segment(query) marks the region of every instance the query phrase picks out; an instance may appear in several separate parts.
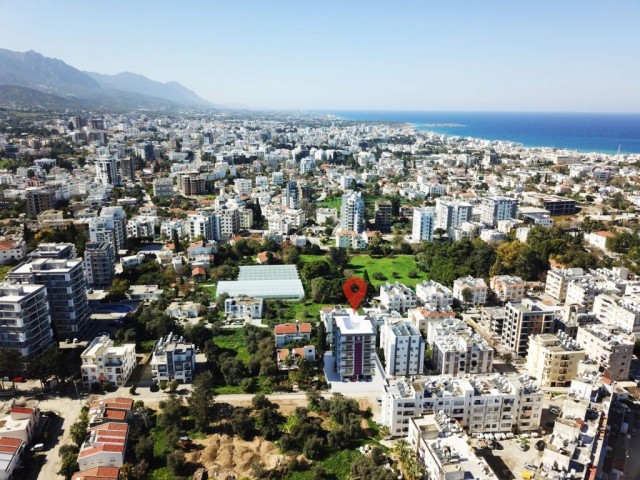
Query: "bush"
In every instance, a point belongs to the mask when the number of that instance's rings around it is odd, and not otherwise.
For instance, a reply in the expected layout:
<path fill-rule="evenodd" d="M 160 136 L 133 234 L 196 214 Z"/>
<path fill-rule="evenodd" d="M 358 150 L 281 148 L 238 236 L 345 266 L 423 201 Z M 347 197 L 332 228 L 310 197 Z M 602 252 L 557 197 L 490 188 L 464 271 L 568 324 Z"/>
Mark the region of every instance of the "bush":
<path fill-rule="evenodd" d="M 387 278 L 383 273 L 379 272 L 374 272 L 372 276 L 373 276 L 373 278 L 379 281 L 383 281 L 388 279 Z"/>
<path fill-rule="evenodd" d="M 159 385 L 157 383 L 153 383 L 150 388 L 150 392 L 158 392 L 160 389 Z"/>
<path fill-rule="evenodd" d="M 170 382 L 169 387 L 169 391 L 170 393 L 174 393 L 177 389 L 180 384 L 177 380 L 174 380 Z"/>
<path fill-rule="evenodd" d="M 253 393 L 257 391 L 258 387 L 258 383 L 256 378 L 254 377 L 250 377 L 252 378 L 247 378 L 243 379 L 240 383 L 240 385 L 246 393 Z"/>
<path fill-rule="evenodd" d="M 167 389 L 168 383 L 166 380 L 162 380 L 161 382 L 160 380 L 159 388 L 164 391 L 165 390 Z"/>
<path fill-rule="evenodd" d="M 416 270 L 412 270 L 407 273 L 408 278 L 418 278 L 418 272 Z"/>

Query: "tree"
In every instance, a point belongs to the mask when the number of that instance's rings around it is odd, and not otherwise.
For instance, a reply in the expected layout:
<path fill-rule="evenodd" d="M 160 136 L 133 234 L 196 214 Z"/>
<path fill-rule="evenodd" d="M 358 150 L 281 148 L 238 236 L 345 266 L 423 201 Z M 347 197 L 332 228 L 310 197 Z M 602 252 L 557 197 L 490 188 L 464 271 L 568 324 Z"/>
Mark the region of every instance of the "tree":
<path fill-rule="evenodd" d="M 77 461 L 78 457 L 78 454 L 67 454 L 62 457 L 60 467 L 57 473 L 62 476 L 67 480 L 71 480 L 72 476 L 79 470 L 79 465 Z"/>
<path fill-rule="evenodd" d="M 186 339 L 190 342 L 195 344 L 199 348 L 203 348 L 207 342 L 208 342 L 213 338 L 213 334 L 212 329 L 208 328 L 202 321 L 197 324 L 191 326 L 186 329 L 184 335 Z"/>
<path fill-rule="evenodd" d="M 71 438 L 78 447 L 82 445 L 86 437 L 89 424 L 89 420 L 87 410 L 83 409 L 78 420 L 71 426 L 70 431 Z"/>
<path fill-rule="evenodd" d="M 210 371 L 206 371 L 197 376 L 194 381 L 191 395 L 188 400 L 191 415 L 193 416 L 197 428 L 201 430 L 205 430 L 213 419 L 212 410 L 214 395 L 213 391 L 214 385 L 213 375 Z"/>
<path fill-rule="evenodd" d="M 109 290 L 107 298 L 110 300 L 121 300 L 126 299 L 126 293 L 129 288 L 129 282 L 125 279 L 116 277 L 112 282 L 112 284 Z"/>
<path fill-rule="evenodd" d="M 168 468 L 175 474 L 179 473 L 182 469 L 186 463 L 185 454 L 181 450 L 177 450 L 172 452 L 168 455 L 166 460 Z"/>
<path fill-rule="evenodd" d="M 8 348 L 0 348 L 0 378 L 8 377 L 14 379 L 23 367 L 23 358 L 19 350 Z M 2 383 L 2 388 L 4 388 L 4 383 Z"/>
<path fill-rule="evenodd" d="M 321 458 L 324 452 L 325 446 L 324 440 L 320 437 L 315 436 L 311 436 L 304 441 L 304 445 L 302 450 L 304 455 L 309 459 L 314 460 Z"/>
<path fill-rule="evenodd" d="M 461 293 L 462 293 L 462 296 L 465 303 L 468 304 L 472 303 L 474 297 L 473 292 L 470 288 L 464 288 Z"/>
<path fill-rule="evenodd" d="M 32 378 L 36 378 L 41 381 L 42 387 L 50 378 L 55 377 L 62 378 L 66 376 L 68 372 L 68 365 L 61 351 L 54 347 L 34 357 L 29 362 L 26 373 Z"/>
<path fill-rule="evenodd" d="M 249 414 L 247 409 L 243 408 L 236 408 L 233 413 L 230 421 L 232 428 L 234 434 L 240 436 L 244 440 L 249 440 L 253 437 L 254 431 L 254 424 L 253 420 Z"/>

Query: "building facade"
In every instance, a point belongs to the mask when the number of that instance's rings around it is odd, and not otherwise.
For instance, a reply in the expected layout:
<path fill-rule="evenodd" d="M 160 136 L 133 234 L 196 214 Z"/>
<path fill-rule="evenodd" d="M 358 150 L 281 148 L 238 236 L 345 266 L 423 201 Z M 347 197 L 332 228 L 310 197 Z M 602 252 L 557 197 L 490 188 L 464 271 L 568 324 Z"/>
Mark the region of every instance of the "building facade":
<path fill-rule="evenodd" d="M 531 337 L 529 341 L 529 347 L 527 357 L 527 369 L 529 374 L 537 380 L 541 387 L 562 387 L 569 386 L 572 380 L 577 377 L 579 364 L 585 357 L 585 351 L 580 348 L 576 341 L 567 336 L 562 331 L 558 335 L 548 334 L 538 334 Z"/>
<path fill-rule="evenodd" d="M 160 339 L 154 346 L 151 362 L 152 377 L 155 382 L 176 380 L 182 383 L 188 383 L 192 382 L 195 368 L 195 346 L 187 342 L 181 337 L 174 336 L 171 332 L 169 335 Z"/>
<path fill-rule="evenodd" d="M 117 386 L 124 386 L 133 372 L 136 365 L 136 359 L 135 344 L 124 344 L 119 346 L 115 346 L 113 341 L 107 336 L 101 336 L 95 338 L 83 352 L 81 356 L 82 363 L 81 368 L 82 381 L 84 386 L 89 387 L 95 382 L 109 382 Z"/>
<path fill-rule="evenodd" d="M 392 376 L 422 375 L 424 370 L 425 342 L 419 330 L 411 322 L 405 321 L 394 323 L 385 323 L 380 329 L 380 345 L 384 353 L 385 367 L 385 375 Z"/>
<path fill-rule="evenodd" d="M 85 247 L 84 264 L 84 268 L 88 287 L 92 289 L 103 289 L 107 290 L 111 287 L 115 274 L 116 255 L 113 245 L 109 242 L 88 242 Z"/>

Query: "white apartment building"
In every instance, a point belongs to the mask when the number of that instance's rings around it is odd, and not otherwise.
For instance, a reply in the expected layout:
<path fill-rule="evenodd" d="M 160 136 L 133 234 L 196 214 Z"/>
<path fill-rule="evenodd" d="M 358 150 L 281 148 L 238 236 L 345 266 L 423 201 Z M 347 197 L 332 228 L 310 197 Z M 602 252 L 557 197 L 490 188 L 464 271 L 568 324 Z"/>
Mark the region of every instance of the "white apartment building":
<path fill-rule="evenodd" d="M 2 340 L 0 344 L 3 348 L 9 348 L 19 351 L 22 356 L 26 357 L 40 353 L 56 345 L 53 336 L 52 325 L 46 288 L 41 285 L 16 285 L 2 282 L 0 286 L 0 336 Z"/>
<path fill-rule="evenodd" d="M 287 323 L 274 326 L 275 345 L 279 348 L 283 347 L 290 343 L 297 342 L 303 342 L 308 343 L 311 339 L 312 327 L 310 323 L 303 323 L 298 322 L 294 323 Z"/>
<path fill-rule="evenodd" d="M 244 195 L 251 195 L 252 191 L 252 181 L 249 179 L 239 178 L 234 180 L 234 189 L 237 194 L 241 196 Z"/>
<path fill-rule="evenodd" d="M 97 242 L 110 241 L 114 246 L 116 252 L 124 248 L 124 244 L 126 237 L 126 215 L 122 207 L 105 207 L 101 210 L 100 217 L 89 219 L 89 237 L 92 242 Z"/>
<path fill-rule="evenodd" d="M 595 298 L 606 291 L 608 290 L 604 282 L 600 281 L 601 279 L 594 277 L 592 278 L 584 278 L 570 282 L 567 287 L 565 305 L 578 305 L 584 307 L 589 311 L 593 310 Z"/>
<path fill-rule="evenodd" d="M 351 232 L 360 233 L 364 231 L 365 225 L 365 207 L 361 192 L 348 192 L 342 196 L 340 223 L 340 230 L 343 232 Z"/>
<path fill-rule="evenodd" d="M 15 238 L 13 239 L 0 240 L 0 264 L 4 265 L 10 262 L 15 262 L 23 259 L 27 253 L 27 246 L 25 241 L 21 238 Z"/>
<path fill-rule="evenodd" d="M 408 434 L 410 419 L 430 414 L 446 414 L 455 420 L 469 432 L 493 433 L 498 432 L 516 432 L 537 430 L 540 425 L 543 402 L 543 393 L 529 376 L 493 374 L 471 375 L 456 377 L 439 375 L 410 380 L 402 378 L 396 381 L 390 381 L 384 388 L 381 418 L 381 423 L 389 428 L 392 436 L 403 436 Z"/>
<path fill-rule="evenodd" d="M 491 372 L 493 363 L 494 350 L 480 335 L 467 332 L 461 334 L 445 332 L 447 333 L 436 334 L 434 342 L 431 361 L 435 368 L 440 374 L 447 375 L 458 376 L 465 373 L 478 374 Z"/>
<path fill-rule="evenodd" d="M 512 219 L 517 217 L 518 199 L 497 196 L 484 198 L 481 205 L 481 222 L 496 227 L 499 221 Z"/>
<path fill-rule="evenodd" d="M 127 221 L 126 227 L 127 237 L 130 238 L 136 238 L 153 237 L 155 234 L 155 226 L 157 222 L 157 217 L 145 216 L 137 216 Z"/>
<path fill-rule="evenodd" d="M 529 341 L 529 347 L 527 355 L 527 368 L 529 375 L 536 379 L 541 387 L 562 387 L 569 386 L 578 373 L 578 365 L 586 356 L 585 351 L 579 347 L 577 342 L 560 331 L 558 335 L 550 334 L 537 334 L 532 336 Z"/>
<path fill-rule="evenodd" d="M 263 311 L 263 298 L 258 298 L 243 296 L 238 296 L 240 297 L 226 298 L 224 304 L 225 314 L 228 319 L 243 319 L 247 318 L 254 319 L 261 319 Z"/>
<path fill-rule="evenodd" d="M 350 231 L 349 232 L 337 231 L 335 237 L 335 246 L 338 248 L 350 248 L 354 250 L 359 250 L 365 248 L 368 244 L 368 238 L 365 232 L 359 233 L 354 232 Z"/>
<path fill-rule="evenodd" d="M 81 368 L 82 381 L 84 386 L 89 387 L 95 382 L 107 381 L 117 386 L 124 386 L 131 375 L 136 365 L 136 359 L 135 344 L 124 344 L 120 346 L 114 346 L 114 342 L 107 336 L 101 336 L 95 338 L 83 352 L 81 356 L 82 363 Z"/>
<path fill-rule="evenodd" d="M 220 238 L 219 224 L 215 218 L 215 215 L 210 211 L 209 211 L 188 215 L 187 220 L 187 228 L 189 237 L 192 242 L 195 238 L 200 238 L 206 240 L 216 240 Z"/>
<path fill-rule="evenodd" d="M 568 285 L 573 281 L 590 278 L 591 277 L 580 268 L 571 268 L 567 269 L 552 269 L 548 271 L 546 280 L 545 293 L 554 299 L 560 302 L 564 302 L 566 298 Z"/>
<path fill-rule="evenodd" d="M 176 380 L 182 383 L 188 383 L 192 382 L 195 368 L 195 348 L 194 344 L 185 342 L 184 338 L 175 336 L 171 333 L 168 335 L 158 340 L 154 346 L 153 352 L 151 360 L 152 377 L 155 382 Z"/>
<path fill-rule="evenodd" d="M 635 337 L 624 333 L 618 330 L 614 327 L 609 327 L 602 325 L 586 325 L 578 327 L 578 332 L 576 338 L 578 345 L 585 351 L 588 358 L 595 361 L 601 366 L 608 369 L 610 378 L 615 381 L 628 379 L 633 353 L 633 349 L 635 341 Z"/>
<path fill-rule="evenodd" d="M 437 309 L 445 309 L 453 304 L 453 292 L 447 287 L 439 283 L 432 280 L 426 280 L 416 285 L 416 297 L 424 304 L 428 304 Z"/>
<path fill-rule="evenodd" d="M 608 325 L 617 327 L 624 332 L 630 334 L 634 334 L 636 338 L 640 338 L 640 296 L 636 294 L 622 297 L 614 294 L 602 294 L 596 296 L 593 302 L 593 312 L 599 320 Z"/>
<path fill-rule="evenodd" d="M 441 323 L 449 319 L 455 318 L 455 312 L 449 307 L 438 309 L 426 303 L 423 307 L 413 309 L 409 309 L 407 314 L 409 319 L 427 339 L 428 344 L 429 342 L 428 332 L 431 324 Z"/>
<path fill-rule="evenodd" d="M 498 480 L 487 463 L 477 456 L 468 439 L 459 426 L 451 423 L 450 417 L 444 413 L 436 415 L 426 415 L 421 418 L 410 418 L 407 440 L 412 450 L 416 452 L 419 461 L 424 467 L 427 479 L 462 480 L 468 478 L 488 480 Z"/>
<path fill-rule="evenodd" d="M 517 355 L 526 357 L 528 349 L 530 336 L 538 334 L 548 334 L 554 331 L 556 319 L 560 316 L 561 308 L 549 306 L 538 300 L 526 298 L 521 302 L 508 302 L 505 306 L 504 310 L 505 314 L 501 326 L 502 345 L 506 347 Z"/>
<path fill-rule="evenodd" d="M 431 207 L 414 208 L 412 235 L 412 242 L 417 243 L 425 241 L 429 242 L 433 241 L 433 236 L 435 221 L 435 209 Z"/>
<path fill-rule="evenodd" d="M 459 227 L 464 223 L 472 221 L 473 209 L 472 204 L 449 199 L 438 198 L 436 201 L 436 208 L 435 206 L 436 215 L 435 228 L 445 230 L 451 234 L 453 230 Z"/>
<path fill-rule="evenodd" d="M 154 180 L 153 183 L 153 196 L 160 198 L 170 198 L 175 195 L 174 188 L 173 179 L 168 177 L 162 177 Z"/>
<path fill-rule="evenodd" d="M 384 352 L 385 368 L 385 375 L 393 377 L 398 376 L 419 375 L 423 375 L 424 367 L 425 343 L 419 330 L 411 322 L 403 320 L 395 323 L 385 323 L 380 329 L 380 346 Z"/>
<path fill-rule="evenodd" d="M 488 289 L 485 281 L 481 278 L 474 278 L 470 276 L 455 279 L 453 285 L 453 297 L 457 299 L 464 304 L 468 303 L 474 306 L 486 304 Z M 469 290 L 472 294 L 470 302 L 467 302 L 464 298 L 464 290 Z"/>
<path fill-rule="evenodd" d="M 520 277 L 505 275 L 498 275 L 492 277 L 490 280 L 490 287 L 495 293 L 498 299 L 503 302 L 520 302 L 524 296 L 527 284 Z"/>
<path fill-rule="evenodd" d="M 95 159 L 96 179 L 97 183 L 104 186 L 111 185 L 116 187 L 121 185 L 121 178 L 118 159 L 114 156 L 109 156 Z"/>
<path fill-rule="evenodd" d="M 124 463 L 128 437 L 129 427 L 127 423 L 115 422 L 110 422 L 92 427 L 88 430 L 86 439 L 80 448 L 77 461 L 81 472 L 96 467 L 121 467 Z"/>
<path fill-rule="evenodd" d="M 417 305 L 417 297 L 415 291 L 404 285 L 398 282 L 392 284 L 388 283 L 380 286 L 380 300 L 381 306 L 388 310 L 395 310 L 402 313 L 411 308 L 415 308 Z"/>

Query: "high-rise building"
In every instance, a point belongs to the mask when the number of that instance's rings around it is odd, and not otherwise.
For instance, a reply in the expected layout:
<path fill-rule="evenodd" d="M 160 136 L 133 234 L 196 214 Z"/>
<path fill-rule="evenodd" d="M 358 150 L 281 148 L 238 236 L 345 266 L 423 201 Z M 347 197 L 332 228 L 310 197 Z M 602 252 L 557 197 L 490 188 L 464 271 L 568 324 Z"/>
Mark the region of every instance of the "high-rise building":
<path fill-rule="evenodd" d="M 135 181 L 135 159 L 132 157 L 126 157 L 118 160 L 119 166 L 119 170 L 121 181 L 131 181 L 131 182 Z"/>
<path fill-rule="evenodd" d="M 517 214 L 518 200 L 506 197 L 497 197 L 488 197 L 483 199 L 481 207 L 481 221 L 488 225 L 497 226 L 499 221 L 516 218 Z"/>
<path fill-rule="evenodd" d="M 197 238 L 201 238 L 205 240 L 218 240 L 221 238 L 220 229 L 220 224 L 217 217 L 213 211 L 203 211 L 197 214 L 192 214 L 187 217 L 189 236 L 191 242 Z"/>
<path fill-rule="evenodd" d="M 109 242 L 87 242 L 84 257 L 84 266 L 88 287 L 95 289 L 109 289 L 114 279 L 116 258 L 114 246 Z"/>
<path fill-rule="evenodd" d="M 559 332 L 557 336 L 552 334 L 540 334 L 532 336 L 529 341 L 529 346 L 527 354 L 527 372 L 536 379 L 542 387 L 562 387 L 570 385 L 572 379 L 577 376 L 579 363 L 585 358 L 585 351 L 579 347 L 575 340 L 567 336 L 563 332 Z"/>
<path fill-rule="evenodd" d="M 184 195 L 197 195 L 206 193 L 206 182 L 204 178 L 200 176 L 199 172 L 190 172 L 179 175 L 178 180 L 178 185 L 180 192 Z"/>
<path fill-rule="evenodd" d="M 340 230 L 343 232 L 351 232 L 360 233 L 364 231 L 365 223 L 365 206 L 364 201 L 360 192 L 348 192 L 342 196 L 340 224 Z"/>
<path fill-rule="evenodd" d="M 121 175 L 117 158 L 113 155 L 100 157 L 95 160 L 96 178 L 97 183 L 104 186 L 112 185 L 116 187 L 121 185 Z"/>
<path fill-rule="evenodd" d="M 526 298 L 521 302 L 507 303 L 505 306 L 505 317 L 502 326 L 502 344 L 510 350 L 519 356 L 526 357 L 529 346 L 529 337 L 538 334 L 547 334 L 554 333 L 555 325 L 555 321 L 559 316 L 561 308 L 547 305 L 540 301 Z"/>
<path fill-rule="evenodd" d="M 38 247 L 27 256 L 31 259 L 42 258 L 65 259 L 73 259 L 77 257 L 75 245 L 70 243 L 43 243 L 36 246 Z"/>
<path fill-rule="evenodd" d="M 0 325 L 0 347 L 17 350 L 25 357 L 43 352 L 55 345 L 52 328 L 46 288 L 42 285 L 19 285 L 3 282 L 0 286 L 0 308 L 2 315 Z"/>
<path fill-rule="evenodd" d="M 375 358 L 376 336 L 372 323 L 366 317 L 354 314 L 347 317 L 343 316 L 334 316 L 332 350 L 335 361 L 336 372 L 343 378 L 356 378 L 361 375 L 373 376 L 375 369 Z"/>
<path fill-rule="evenodd" d="M 435 220 L 435 211 L 433 207 L 414 208 L 412 236 L 412 241 L 416 243 L 425 241 L 430 242 L 433 240 L 433 235 Z"/>
<path fill-rule="evenodd" d="M 150 362 L 151 366 L 153 379 L 157 382 L 175 380 L 184 383 L 191 383 L 195 369 L 195 346 L 191 343 L 186 342 L 184 338 L 175 336 L 171 333 L 165 337 L 162 338 L 154 345 L 152 357 Z"/>
<path fill-rule="evenodd" d="M 297 184 L 294 180 L 288 180 L 284 185 L 282 189 L 282 205 L 286 208 L 299 209 L 299 201 L 300 197 Z"/>
<path fill-rule="evenodd" d="M 435 228 L 444 230 L 450 233 L 464 223 L 471 221 L 473 208 L 470 204 L 449 199 L 444 199 L 438 198 L 436 201 L 436 215 Z"/>
<path fill-rule="evenodd" d="M 389 376 L 422 375 L 424 370 L 424 365 L 425 343 L 423 338 L 418 329 L 410 322 L 406 321 L 390 324 L 384 324 L 380 329 L 381 338 L 379 343 L 384 352 L 385 364 L 385 373 Z"/>
<path fill-rule="evenodd" d="M 35 187 L 27 189 L 26 198 L 27 216 L 30 218 L 36 218 L 38 214 L 44 211 L 54 209 L 55 205 L 55 192 L 52 190 L 44 188 L 39 188 Z"/>
<path fill-rule="evenodd" d="M 102 209 L 99 217 L 90 219 L 89 224 L 89 237 L 92 242 L 101 242 L 108 241 L 112 243 L 117 253 L 120 250 L 124 248 L 126 237 L 126 214 L 123 208 L 119 207 L 105 207 Z"/>
<path fill-rule="evenodd" d="M 377 229 L 383 232 L 388 232 L 391 230 L 392 218 L 392 202 L 385 200 L 381 201 L 375 201 L 375 224 Z"/>
<path fill-rule="evenodd" d="M 90 313 L 87 297 L 86 282 L 82 259 L 69 260 L 40 258 L 26 262 L 14 268 L 8 273 L 7 278 L 10 282 L 18 284 L 44 285 L 47 290 L 51 318 L 54 329 L 58 339 L 76 335 L 87 327 Z"/>
<path fill-rule="evenodd" d="M 155 150 L 154 145 L 150 142 L 146 142 L 143 147 L 141 154 L 142 159 L 146 161 L 155 161 L 156 159 Z"/>
<path fill-rule="evenodd" d="M 153 196 L 160 198 L 169 198 L 175 196 L 173 181 L 170 177 L 162 177 L 154 180 L 153 183 Z"/>

